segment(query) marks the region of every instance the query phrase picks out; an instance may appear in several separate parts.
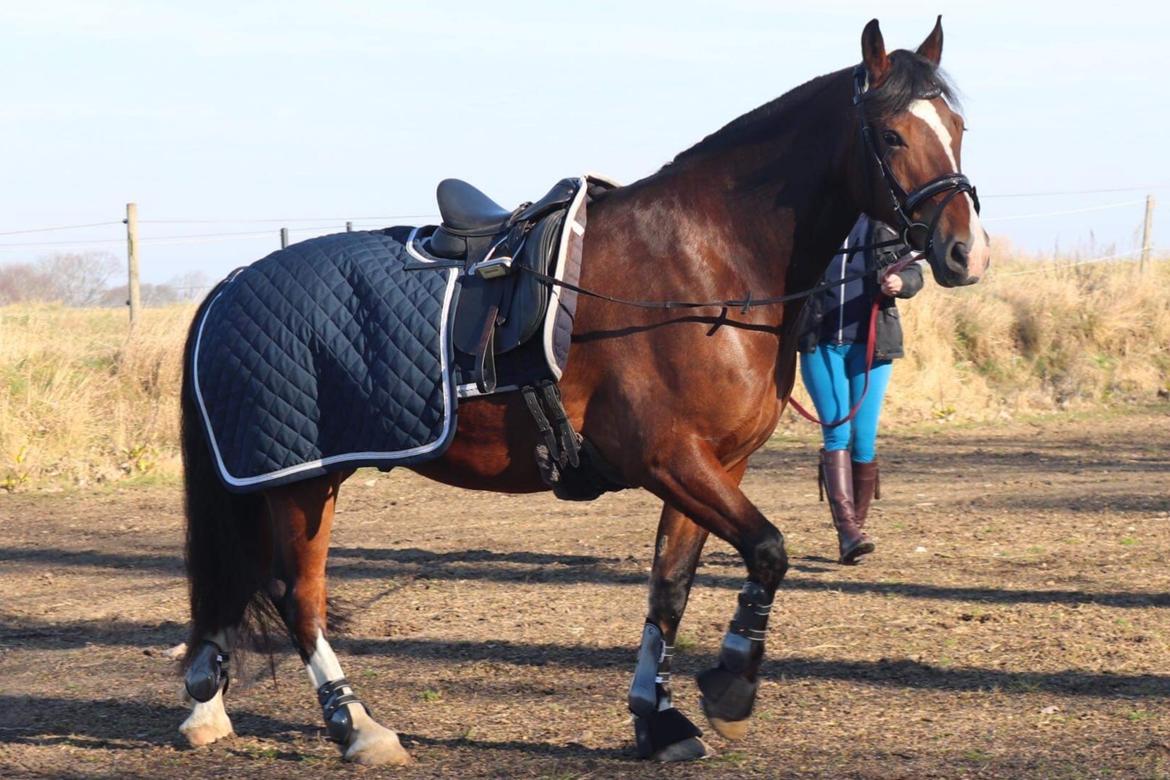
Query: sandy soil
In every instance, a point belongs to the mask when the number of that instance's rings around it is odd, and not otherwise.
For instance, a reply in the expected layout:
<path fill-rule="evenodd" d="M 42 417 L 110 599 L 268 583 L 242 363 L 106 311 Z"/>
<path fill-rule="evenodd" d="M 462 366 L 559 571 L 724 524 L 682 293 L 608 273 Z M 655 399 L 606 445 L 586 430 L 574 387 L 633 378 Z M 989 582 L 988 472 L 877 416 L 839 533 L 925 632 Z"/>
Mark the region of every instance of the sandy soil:
<path fill-rule="evenodd" d="M 186 749 L 175 729 L 185 716 L 175 664 L 163 651 L 183 639 L 185 611 L 178 488 L 143 484 L 100 491 L 0 495 L 0 775 L 36 777 L 375 777 L 1084 777 L 1164 777 L 1170 770 L 1170 408 L 956 429 L 919 430 L 883 439 L 885 498 L 875 505 L 876 554 L 857 568 L 836 566 L 826 507 L 816 501 L 811 426 L 786 431 L 754 458 L 745 490 L 787 535 L 794 564 L 774 614 L 757 717 L 746 740 L 731 745 L 707 730 L 717 756 L 693 765 L 660 767 L 636 761 L 624 702 L 645 607 L 645 586 L 658 507 L 648 494 L 627 491 L 586 505 L 455 491 L 404 473 L 361 472 L 344 487 L 331 567 L 332 594 L 352 613 L 348 632 L 334 641 L 348 675 L 380 720 L 399 731 L 418 762 L 407 770 L 371 770 L 344 765 L 323 733 L 308 678 L 291 652 L 277 657 L 275 683 L 259 658 L 232 687 L 227 701 L 238 735 L 203 750 Z M 743 576 L 726 544 L 709 544 L 683 628 L 676 665 L 679 708 L 699 719 L 693 673 L 711 663 Z"/>

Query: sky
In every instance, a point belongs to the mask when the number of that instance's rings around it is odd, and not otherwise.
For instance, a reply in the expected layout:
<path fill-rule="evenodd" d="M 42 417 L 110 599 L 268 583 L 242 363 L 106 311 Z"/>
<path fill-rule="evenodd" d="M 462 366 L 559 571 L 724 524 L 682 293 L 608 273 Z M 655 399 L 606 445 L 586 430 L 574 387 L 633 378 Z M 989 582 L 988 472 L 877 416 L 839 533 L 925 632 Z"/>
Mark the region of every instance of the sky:
<path fill-rule="evenodd" d="M 1136 248 L 1147 193 L 1160 200 L 1154 223 L 1155 244 L 1170 249 L 1170 154 L 1167 150 L 1170 10 L 1166 4 L 1119 2 L 1096 4 L 1005 2 L 628 2 L 200 2 L 0 1 L 0 71 L 6 75 L 0 118 L 3 182 L 0 192 L 0 263 L 26 261 L 60 251 L 106 251 L 125 257 L 124 204 L 138 203 L 143 281 L 158 283 L 196 271 L 212 280 L 277 248 L 282 224 L 295 240 L 341 229 L 349 218 L 360 228 L 434 222 L 434 184 L 448 175 L 470 180 L 507 207 L 538 197 L 561 177 L 595 171 L 624 182 L 641 178 L 714 129 L 809 79 L 859 62 L 861 28 L 878 14 L 888 49 L 917 47 L 942 12 L 945 35 L 943 66 L 959 85 L 969 132 L 963 144 L 964 169 L 979 188 L 987 227 L 1001 242 L 1035 252 L 1068 251 L 1087 257 Z M 90 228 L 29 233 L 16 231 L 89 223 L 112 223 Z"/>

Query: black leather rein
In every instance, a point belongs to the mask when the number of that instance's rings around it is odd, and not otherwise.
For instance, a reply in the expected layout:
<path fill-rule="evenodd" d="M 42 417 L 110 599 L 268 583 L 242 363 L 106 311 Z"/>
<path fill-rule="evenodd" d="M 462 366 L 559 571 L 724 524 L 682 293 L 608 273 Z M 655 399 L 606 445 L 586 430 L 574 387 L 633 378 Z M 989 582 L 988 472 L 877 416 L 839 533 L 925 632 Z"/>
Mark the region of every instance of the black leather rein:
<path fill-rule="evenodd" d="M 599 292 L 560 280 L 550 275 L 539 272 L 522 265 L 522 270 L 548 285 L 562 287 L 586 296 L 630 307 L 659 310 L 708 308 L 737 309 L 744 313 L 753 308 L 776 305 L 808 297 L 865 277 L 868 273 L 853 273 L 799 292 L 762 298 L 753 298 L 749 290 L 744 299 L 727 299 L 704 301 L 659 301 L 628 299 Z M 899 238 L 835 251 L 832 255 L 850 254 L 880 248 L 903 245 L 903 240 Z"/>

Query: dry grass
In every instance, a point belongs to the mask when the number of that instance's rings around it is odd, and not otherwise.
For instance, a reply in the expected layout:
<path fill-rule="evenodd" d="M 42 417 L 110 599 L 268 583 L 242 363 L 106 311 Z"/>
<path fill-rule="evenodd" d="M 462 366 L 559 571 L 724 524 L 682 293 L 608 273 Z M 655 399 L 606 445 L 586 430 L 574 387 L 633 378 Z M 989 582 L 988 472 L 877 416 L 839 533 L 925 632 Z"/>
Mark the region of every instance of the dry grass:
<path fill-rule="evenodd" d="M 39 304 L 0 307 L 0 488 L 11 490 L 34 485 L 55 484 L 83 485 L 133 476 L 178 473 L 178 398 L 183 343 L 194 305 L 145 310 L 144 320 L 132 338 L 127 339 L 127 318 L 124 310 L 81 309 Z"/>
<path fill-rule="evenodd" d="M 1141 276 L 1133 262 L 1074 266 L 1070 260 L 997 259 L 989 277 L 974 287 L 946 291 L 929 282 L 921 294 L 900 304 L 908 357 L 896 362 L 884 414 L 885 426 L 925 420 L 986 420 L 1079 407 L 1153 400 L 1170 389 L 1170 262 L 1157 262 Z M 798 387 L 798 399 L 806 397 Z"/>
<path fill-rule="evenodd" d="M 973 289 L 945 290 L 932 286 L 902 308 L 909 357 L 897 363 L 885 413 L 886 427 L 928 420 L 982 420 L 1064 408 L 1152 399 L 1170 384 L 1170 263 L 1158 262 L 1140 280 L 1132 263 L 1071 267 L 1068 262 L 998 261 L 991 276 Z M 178 472 L 177 423 L 181 352 L 193 305 L 148 310 L 136 335 L 127 341 L 126 314 L 123 310 L 77 309 L 48 305 L 0 307 L 0 489 L 89 484 L 140 476 L 174 477 Z"/>

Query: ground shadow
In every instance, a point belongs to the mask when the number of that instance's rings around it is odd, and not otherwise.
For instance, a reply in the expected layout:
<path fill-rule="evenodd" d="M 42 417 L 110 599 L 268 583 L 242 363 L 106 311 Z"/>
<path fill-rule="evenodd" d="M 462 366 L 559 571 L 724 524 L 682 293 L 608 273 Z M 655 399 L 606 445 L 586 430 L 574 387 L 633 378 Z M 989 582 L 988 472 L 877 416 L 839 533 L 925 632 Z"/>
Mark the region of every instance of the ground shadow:
<path fill-rule="evenodd" d="M 81 700 L 39 696 L 0 695 L 0 744 L 61 745 L 101 750 L 141 748 L 142 744 L 186 746 L 176 728 L 190 712 L 184 707 L 129 700 Z M 305 724 L 293 723 L 233 707 L 231 717 L 238 733 L 261 734 L 268 738 L 291 741 L 293 735 L 307 731 Z"/>

